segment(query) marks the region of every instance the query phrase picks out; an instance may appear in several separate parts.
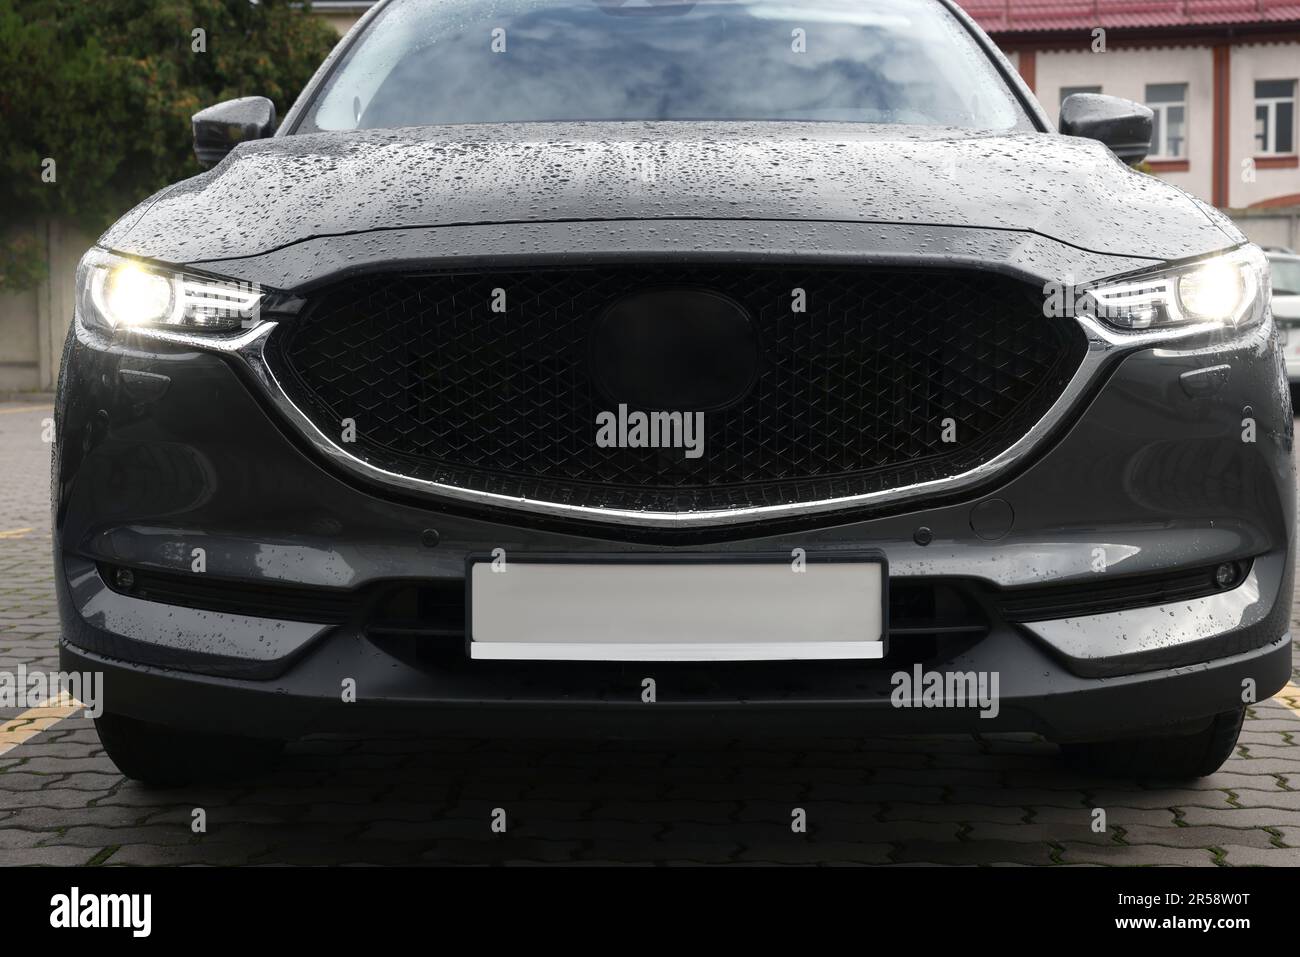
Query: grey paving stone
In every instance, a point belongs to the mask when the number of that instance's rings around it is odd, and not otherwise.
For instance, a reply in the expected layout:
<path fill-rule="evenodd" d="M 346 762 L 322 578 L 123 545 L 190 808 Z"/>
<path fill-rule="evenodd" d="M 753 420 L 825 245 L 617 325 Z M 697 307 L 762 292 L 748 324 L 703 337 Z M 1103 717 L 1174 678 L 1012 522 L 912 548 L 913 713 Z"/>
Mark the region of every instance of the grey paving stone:
<path fill-rule="evenodd" d="M 1069 791 L 1056 791 L 1039 788 L 981 788 L 963 786 L 952 789 L 947 798 L 953 803 L 978 804 L 988 804 L 998 806 L 1020 806 L 1038 804 L 1049 806 L 1074 806 L 1077 797 Z"/>
<path fill-rule="evenodd" d="M 90 864 L 99 850 L 69 845 L 60 845 L 38 848 L 22 852 L 9 857 L 0 857 L 0 864 L 11 866 L 73 867 Z"/>
<path fill-rule="evenodd" d="M 758 822 L 789 823 L 794 808 L 802 807 L 810 818 L 825 822 L 848 822 L 877 820 L 886 805 L 863 802 L 835 802 L 811 801 L 798 799 L 782 801 L 756 799 L 742 802 L 735 812 L 734 819 L 738 822 Z"/>
<path fill-rule="evenodd" d="M 1227 826 L 1152 827 L 1145 825 L 1134 825 L 1126 828 L 1124 838 L 1127 843 L 1139 845 L 1151 844 L 1191 848 L 1205 848 L 1224 845 L 1229 842 L 1252 847 L 1272 847 L 1272 835 L 1265 830 Z"/>
<path fill-rule="evenodd" d="M 897 849 L 891 860 L 901 863 L 924 863 L 958 865 L 965 864 L 989 864 L 999 862 L 1007 862 L 1044 865 L 1052 863 L 1052 848 L 1046 843 L 1008 841 L 957 841 L 949 843 L 939 843 L 931 841 L 913 841 Z"/>
<path fill-rule="evenodd" d="M 1222 790 L 1192 790 L 1188 789 L 1146 790 L 1133 790 L 1123 791 L 1111 788 L 1101 788 L 1090 793 L 1089 800 L 1092 806 L 1105 808 L 1124 807 L 1156 809 L 1177 807 L 1230 808 L 1228 793 Z"/>
<path fill-rule="evenodd" d="M 57 837 L 57 830 L 30 830 L 12 826 L 7 823 L 0 826 L 0 859 L 8 859 L 7 863 L 17 863 L 13 852 L 28 850 L 39 846 L 51 837 Z"/>
<path fill-rule="evenodd" d="M 1274 847 L 1269 849 L 1233 844 L 1224 844 L 1220 846 L 1226 853 L 1225 864 L 1233 866 L 1300 867 L 1300 847 L 1295 847 L 1282 849 Z"/>
<path fill-rule="evenodd" d="M 71 775 L 86 773 L 110 774 L 120 780 L 120 775 L 105 754 L 98 756 L 76 757 L 49 756 L 31 757 L 25 760 L 21 771 L 40 774 Z M 0 777 L 0 786 L 8 787 L 8 779 Z M 0 760 L 0 775 L 6 770 Z M 19 749 L 19 754 L 25 749 Z"/>
<path fill-rule="evenodd" d="M 298 866 L 329 866 L 344 861 L 349 864 L 400 865 L 420 863 L 420 855 L 427 846 L 419 842 L 368 842 L 352 840 L 343 845 L 325 845 L 318 843 L 279 843 L 253 856 L 249 862 L 254 864 L 263 863 Z"/>
<path fill-rule="evenodd" d="M 374 841 L 430 841 L 448 838 L 461 838 L 489 841 L 500 836 L 492 832 L 489 819 L 485 816 L 481 818 L 446 817 L 431 820 L 415 821 L 377 820 L 363 825 L 358 835 L 361 840 Z M 510 817 L 507 813 L 507 834 L 511 825 Z"/>
<path fill-rule="evenodd" d="M 23 808 L 9 813 L 9 817 L 0 826 L 7 825 L 29 829 L 50 830 L 72 826 L 95 826 L 113 828 L 134 826 L 148 822 L 154 810 L 124 805 L 104 805 L 78 808 L 73 815 L 67 808 L 49 807 L 35 807 Z"/>
<path fill-rule="evenodd" d="M 85 826 L 77 825 L 66 827 L 59 832 L 44 832 L 46 839 L 42 841 L 42 845 L 65 845 L 88 847 L 103 847 L 119 844 L 138 843 L 162 845 L 167 844 L 186 844 L 195 838 L 188 827 L 148 824 L 143 825 L 116 827 L 106 827 L 97 825 Z"/>
<path fill-rule="evenodd" d="M 1234 789 L 1231 804 L 1243 807 L 1265 807 L 1296 811 L 1300 811 L 1300 791 L 1288 791 L 1278 790 L 1270 791 L 1247 789 Z"/>
<path fill-rule="evenodd" d="M 1061 863 L 1091 863 L 1116 866 L 1213 866 L 1215 862 L 1215 853 L 1206 849 L 1177 848 L 1154 845 L 1100 845 L 1071 841 L 1062 843 Z"/>
<path fill-rule="evenodd" d="M 1246 746 L 1245 764 L 1255 770 L 1284 771 L 1289 770 L 1294 773 L 1300 771 L 1300 746 L 1294 745 L 1284 747 L 1271 745 L 1252 744 Z"/>
<path fill-rule="evenodd" d="M 885 803 L 878 818 L 885 821 L 945 822 L 970 822 L 981 821 L 995 823 L 1017 823 L 1024 819 L 1026 812 L 1024 808 L 1010 805 L 945 804 Z"/>
<path fill-rule="evenodd" d="M 243 844 L 231 844 L 212 841 L 199 844 L 175 845 L 154 845 L 146 843 L 133 843 L 120 846 L 103 864 L 107 866 L 176 866 L 202 864 L 226 866 L 235 866 L 250 863 L 257 857 L 268 852 L 269 847 L 255 847 Z"/>
<path fill-rule="evenodd" d="M 1281 810 L 1263 807 L 1259 808 L 1232 808 L 1214 811 L 1205 808 L 1189 807 L 1184 810 L 1183 822 L 1192 826 L 1222 826 L 1238 828 L 1273 827 L 1300 825 L 1300 811 Z"/>
<path fill-rule="evenodd" d="M 604 805 L 591 810 L 592 819 L 652 820 L 672 824 L 690 821 L 709 822 L 727 822 L 739 809 L 737 802 L 729 801 L 713 802 L 617 802 Z"/>
<path fill-rule="evenodd" d="M 1281 826 L 1281 827 L 1272 828 L 1280 834 L 1282 843 L 1290 847 L 1300 847 L 1300 826 Z"/>
<path fill-rule="evenodd" d="M 999 824 L 980 822 L 973 823 L 962 833 L 965 840 L 994 842 L 1003 841 L 1013 842 L 1061 843 L 1068 840 L 1086 843 L 1107 844 L 1115 841 L 1113 828 L 1105 833 L 1094 833 L 1086 822 L 1073 822 L 1069 823 L 1036 821 L 1031 823 Z"/>
<path fill-rule="evenodd" d="M 1174 826 L 1177 816 L 1172 808 L 1137 808 L 1121 806 L 1104 807 L 1109 827 L 1142 824 L 1153 826 Z M 1031 808 L 1034 822 L 1073 826 L 1081 822 L 1090 823 L 1092 818 L 1092 808 L 1098 805 L 1091 805 L 1077 808 L 1044 807 L 1038 806 Z"/>
<path fill-rule="evenodd" d="M 13 809 L 36 807 L 50 807 L 68 809 L 83 808 L 94 797 L 93 793 L 70 788 L 58 788 L 48 787 L 36 790 L 0 791 L 0 801 L 6 808 Z"/>
<path fill-rule="evenodd" d="M 64 775 L 50 774 L 30 774 L 25 767 L 21 770 L 8 771 L 0 780 L 0 788 L 7 792 L 20 791 L 40 791 L 48 788 L 61 787 L 65 788 L 76 786 L 70 781 L 66 781 Z"/>
<path fill-rule="evenodd" d="M 736 863 L 807 864 L 889 864 L 892 848 L 890 844 L 846 843 L 831 841 L 810 840 L 778 845 L 768 845 L 761 848 L 747 849 L 737 854 Z"/>

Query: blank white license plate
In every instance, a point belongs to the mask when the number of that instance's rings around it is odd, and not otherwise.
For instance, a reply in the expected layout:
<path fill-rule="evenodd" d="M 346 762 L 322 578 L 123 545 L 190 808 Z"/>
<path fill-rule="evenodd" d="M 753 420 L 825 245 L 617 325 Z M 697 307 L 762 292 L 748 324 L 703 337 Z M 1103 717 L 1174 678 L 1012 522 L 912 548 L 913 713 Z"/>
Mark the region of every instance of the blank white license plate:
<path fill-rule="evenodd" d="M 468 568 L 468 628 L 470 656 L 479 659 L 647 661 L 735 661 L 881 658 L 885 650 L 885 561 L 881 558 L 807 560 L 799 572 L 790 558 L 697 561 L 555 557 L 507 555 L 503 561 L 471 559 Z"/>

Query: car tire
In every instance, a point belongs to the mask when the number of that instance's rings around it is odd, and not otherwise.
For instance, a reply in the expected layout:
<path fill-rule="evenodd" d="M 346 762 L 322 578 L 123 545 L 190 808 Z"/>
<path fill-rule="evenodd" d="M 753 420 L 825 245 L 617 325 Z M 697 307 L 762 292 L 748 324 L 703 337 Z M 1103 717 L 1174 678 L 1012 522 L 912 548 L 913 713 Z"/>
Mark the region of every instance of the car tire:
<path fill-rule="evenodd" d="M 1062 745 L 1062 751 L 1069 764 L 1119 777 L 1169 779 L 1189 779 L 1207 776 L 1218 770 L 1234 751 L 1245 715 L 1244 708 L 1216 715 L 1205 729 L 1189 735 L 1162 736 Z"/>
<path fill-rule="evenodd" d="M 213 734 L 176 729 L 106 712 L 95 720 L 96 730 L 109 758 L 125 776 L 153 787 L 176 787 L 205 782 L 217 783 L 269 770 L 284 747 L 282 741 Z"/>

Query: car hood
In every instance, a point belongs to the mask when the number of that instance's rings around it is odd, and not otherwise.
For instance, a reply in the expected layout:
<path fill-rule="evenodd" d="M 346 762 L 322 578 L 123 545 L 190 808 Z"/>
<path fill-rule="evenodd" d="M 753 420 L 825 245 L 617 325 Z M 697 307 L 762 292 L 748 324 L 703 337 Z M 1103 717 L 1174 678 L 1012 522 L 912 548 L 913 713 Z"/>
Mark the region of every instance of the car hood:
<path fill-rule="evenodd" d="M 985 135 L 949 129 L 810 123 L 689 123 L 535 124 L 445 127 L 285 136 L 241 145 L 216 168 L 156 194 L 117 223 L 100 242 L 109 248 L 170 263 L 211 262 L 260 254 L 316 238 L 395 229 L 546 222 L 673 220 L 802 221 L 964 227 L 1035 233 L 1092 253 L 1162 260 L 1201 254 L 1241 241 L 1224 220 L 1177 188 L 1124 166 L 1098 142 L 1044 133 Z"/>

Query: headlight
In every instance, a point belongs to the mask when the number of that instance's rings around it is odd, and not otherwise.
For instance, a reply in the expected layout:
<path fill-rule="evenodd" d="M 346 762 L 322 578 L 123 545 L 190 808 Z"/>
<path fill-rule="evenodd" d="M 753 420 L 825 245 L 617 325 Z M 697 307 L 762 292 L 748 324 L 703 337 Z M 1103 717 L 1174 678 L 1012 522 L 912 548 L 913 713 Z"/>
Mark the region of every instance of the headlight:
<path fill-rule="evenodd" d="M 178 272 L 93 249 L 82 259 L 77 272 L 77 300 L 81 314 L 86 322 L 109 331 L 142 328 L 162 328 L 180 331 L 227 331 L 256 323 L 260 318 L 261 292 L 255 285 Z"/>
<path fill-rule="evenodd" d="M 1137 331 L 1201 324 L 1229 329 L 1245 328 L 1260 322 L 1268 297 L 1268 271 L 1266 258 L 1258 247 L 1252 245 L 1184 266 L 1168 268 L 1140 276 L 1087 288 L 1082 310 L 1118 328 Z"/>

